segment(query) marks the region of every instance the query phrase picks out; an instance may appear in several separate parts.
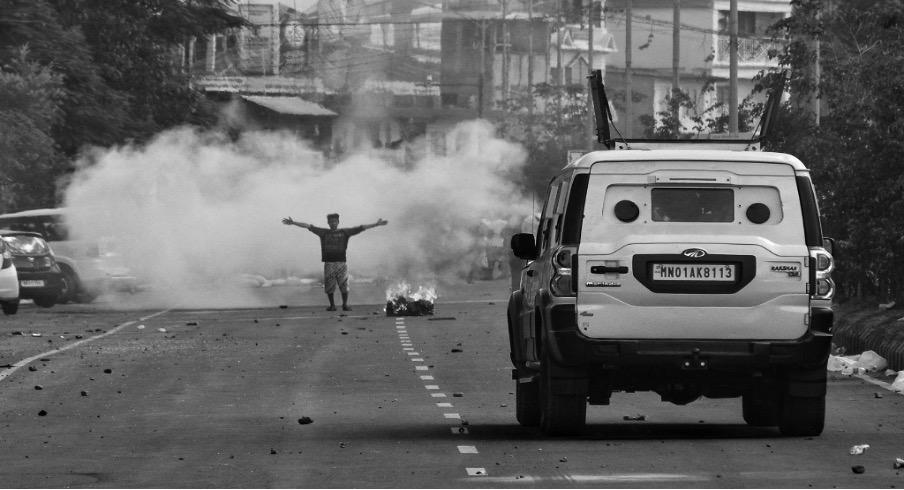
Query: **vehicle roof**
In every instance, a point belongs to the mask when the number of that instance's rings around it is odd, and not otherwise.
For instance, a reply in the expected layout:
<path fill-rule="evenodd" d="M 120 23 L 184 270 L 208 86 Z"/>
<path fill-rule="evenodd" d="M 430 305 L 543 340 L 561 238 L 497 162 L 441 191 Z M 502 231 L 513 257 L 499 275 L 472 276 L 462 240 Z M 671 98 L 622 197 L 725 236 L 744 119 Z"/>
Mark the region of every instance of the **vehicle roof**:
<path fill-rule="evenodd" d="M 35 236 L 43 239 L 43 235 L 41 233 L 30 231 L 16 230 L 4 229 L 0 229 L 0 236 L 11 235 L 26 235 Z"/>
<path fill-rule="evenodd" d="M 637 161 L 718 161 L 730 163 L 735 162 L 746 162 L 769 163 L 790 165 L 797 171 L 807 171 L 806 166 L 794 156 L 785 153 L 754 151 L 712 150 L 693 148 L 685 149 L 629 150 L 594 151 L 585 154 L 564 167 L 569 170 L 583 168 L 588 168 L 595 163 L 614 162 Z"/>
<path fill-rule="evenodd" d="M 60 215 L 65 213 L 66 209 L 64 208 L 44 208 L 40 209 L 34 209 L 4 214 L 0 215 L 0 218 L 11 218 L 28 217 L 48 215 Z"/>

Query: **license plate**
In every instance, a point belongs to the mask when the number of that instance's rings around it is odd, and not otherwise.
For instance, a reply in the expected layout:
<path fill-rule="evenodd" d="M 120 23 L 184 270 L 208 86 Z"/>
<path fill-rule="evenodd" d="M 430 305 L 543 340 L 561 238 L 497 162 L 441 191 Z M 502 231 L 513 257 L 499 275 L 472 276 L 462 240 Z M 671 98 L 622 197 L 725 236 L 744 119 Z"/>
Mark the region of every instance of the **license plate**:
<path fill-rule="evenodd" d="M 736 266 L 732 264 L 654 264 L 652 279 L 659 281 L 721 281 L 730 282 L 736 280 Z"/>
<path fill-rule="evenodd" d="M 20 287 L 44 287 L 45 285 L 44 281 L 42 280 L 21 280 L 20 283 Z"/>

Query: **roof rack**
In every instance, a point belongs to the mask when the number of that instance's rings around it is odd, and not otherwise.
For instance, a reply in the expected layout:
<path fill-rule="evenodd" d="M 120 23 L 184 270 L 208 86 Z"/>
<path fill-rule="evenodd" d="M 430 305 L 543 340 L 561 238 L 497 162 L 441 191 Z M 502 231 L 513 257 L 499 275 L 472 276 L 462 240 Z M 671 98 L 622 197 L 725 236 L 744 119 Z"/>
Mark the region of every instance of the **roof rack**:
<path fill-rule="evenodd" d="M 604 84 L 601 70 L 596 69 L 588 76 L 596 125 L 597 140 L 608 149 L 624 150 L 631 149 L 647 150 L 658 149 L 719 149 L 741 151 L 758 151 L 762 149 L 762 141 L 771 134 L 774 126 L 774 115 L 778 110 L 788 78 L 788 72 L 784 71 L 778 76 L 769 91 L 762 116 L 757 126 L 748 139 L 734 138 L 726 138 L 714 135 L 704 139 L 625 139 L 615 126 Z M 610 125 L 618 134 L 618 139 L 611 138 Z"/>

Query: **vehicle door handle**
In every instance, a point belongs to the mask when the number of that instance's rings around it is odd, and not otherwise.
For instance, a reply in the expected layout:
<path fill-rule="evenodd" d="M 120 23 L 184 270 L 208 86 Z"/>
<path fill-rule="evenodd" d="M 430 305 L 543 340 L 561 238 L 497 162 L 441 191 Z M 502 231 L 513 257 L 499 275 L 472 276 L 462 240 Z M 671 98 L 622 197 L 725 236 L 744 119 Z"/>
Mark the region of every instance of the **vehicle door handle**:
<path fill-rule="evenodd" d="M 528 270 L 526 273 L 527 276 L 529 277 L 533 277 L 535 275 L 535 271 L 533 270 Z"/>
<path fill-rule="evenodd" d="M 627 266 L 610 267 L 608 266 L 592 266 L 589 271 L 594 274 L 601 274 L 612 273 L 627 274 L 629 270 Z"/>

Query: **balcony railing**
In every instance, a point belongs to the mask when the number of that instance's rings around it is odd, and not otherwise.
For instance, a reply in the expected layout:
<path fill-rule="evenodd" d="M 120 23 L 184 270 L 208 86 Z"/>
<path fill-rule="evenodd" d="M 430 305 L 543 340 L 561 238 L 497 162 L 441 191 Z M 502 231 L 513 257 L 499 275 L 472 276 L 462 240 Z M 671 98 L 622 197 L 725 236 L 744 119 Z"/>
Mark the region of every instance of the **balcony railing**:
<path fill-rule="evenodd" d="M 785 42 L 768 39 L 760 39 L 738 38 L 738 65 L 774 65 L 778 61 L 769 58 L 770 49 L 779 52 L 785 47 Z M 715 63 L 728 65 L 730 53 L 730 38 L 726 35 L 717 35 L 715 38 Z"/>

